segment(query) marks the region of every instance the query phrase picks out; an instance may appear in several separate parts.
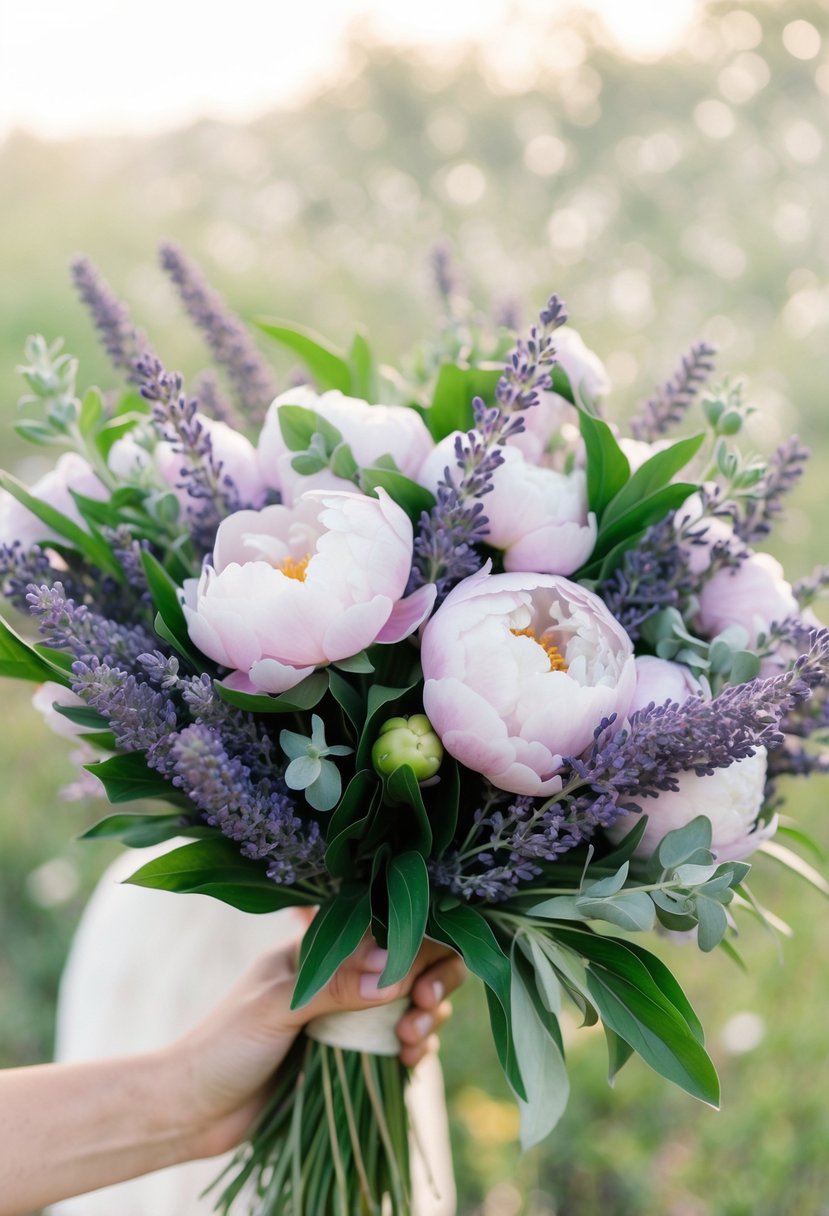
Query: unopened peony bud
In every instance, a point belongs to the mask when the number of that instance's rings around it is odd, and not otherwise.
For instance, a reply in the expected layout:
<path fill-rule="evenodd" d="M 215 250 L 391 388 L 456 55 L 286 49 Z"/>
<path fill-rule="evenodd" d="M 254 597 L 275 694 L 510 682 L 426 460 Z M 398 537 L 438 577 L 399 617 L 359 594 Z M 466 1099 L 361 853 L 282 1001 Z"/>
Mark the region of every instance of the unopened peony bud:
<path fill-rule="evenodd" d="M 444 749 L 428 718 L 423 714 L 417 714 L 407 718 L 397 717 L 387 720 L 380 729 L 380 733 L 372 748 L 372 761 L 377 772 L 387 777 L 404 763 L 411 767 L 418 781 L 424 781 L 434 776 L 440 767 Z"/>

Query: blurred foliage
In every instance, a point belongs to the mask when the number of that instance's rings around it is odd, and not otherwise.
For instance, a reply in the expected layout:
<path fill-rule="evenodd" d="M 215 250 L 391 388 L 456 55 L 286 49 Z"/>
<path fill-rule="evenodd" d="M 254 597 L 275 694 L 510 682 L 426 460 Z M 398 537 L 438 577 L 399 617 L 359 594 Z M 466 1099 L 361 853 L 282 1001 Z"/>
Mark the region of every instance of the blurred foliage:
<path fill-rule="evenodd" d="M 622 413 L 669 374 L 689 342 L 704 336 L 719 347 L 722 374 L 746 375 L 758 412 L 753 440 L 765 450 L 797 427 L 818 456 L 774 542 L 794 578 L 826 556 L 823 528 L 829 425 L 824 399 L 829 370 L 829 232 L 824 221 L 829 195 L 825 140 L 829 85 L 827 2 L 709 4 L 678 54 L 634 65 L 595 36 L 594 18 L 577 14 L 545 31 L 509 29 L 491 55 L 401 52 L 355 39 L 343 80 L 316 98 L 243 127 L 207 122 L 151 139 L 94 139 L 49 144 L 19 133 L 0 147 L 0 268 L 9 285 L 0 295 L 0 408 L 8 424 L 21 389 L 13 371 L 29 331 L 62 336 L 81 359 L 83 382 L 116 383 L 68 284 L 67 259 L 82 250 L 95 259 L 169 361 L 192 378 L 206 359 L 152 257 L 160 236 L 180 240 L 240 313 L 286 315 L 345 344 L 358 321 L 368 324 L 381 357 L 393 362 L 436 325 L 427 254 L 437 240 L 451 241 L 474 299 L 530 317 L 553 289 L 566 298 L 574 324 L 606 361 L 617 389 L 611 409 Z M 722 957 L 700 959 L 694 948 L 663 944 L 706 1023 L 724 1082 L 724 1112 L 714 1115 L 631 1063 L 609 1093 L 601 1037 L 589 1031 L 568 1035 L 574 1094 L 566 1117 L 548 1144 L 519 1160 L 514 1109 L 498 1076 L 477 991 L 463 992 L 444 1045 L 463 1216 L 580 1216 L 656 1212 L 671 1216 L 818 1216 L 829 1212 L 829 1117 L 823 1076 L 829 974 L 820 898 L 763 862 L 755 886 L 796 931 L 782 962 L 760 928 L 746 927 L 747 976 Z M 48 1055 L 58 972 L 84 899 L 110 854 L 72 839 L 101 808 L 60 805 L 54 791 L 72 777 L 65 751 L 27 708 L 27 689 L 3 685 L 0 815 L 0 1065 L 39 1059 Z M 824 781 L 793 791 L 793 810 L 828 848 Z M 38 461 L 4 431 L 2 463 L 34 477 Z"/>

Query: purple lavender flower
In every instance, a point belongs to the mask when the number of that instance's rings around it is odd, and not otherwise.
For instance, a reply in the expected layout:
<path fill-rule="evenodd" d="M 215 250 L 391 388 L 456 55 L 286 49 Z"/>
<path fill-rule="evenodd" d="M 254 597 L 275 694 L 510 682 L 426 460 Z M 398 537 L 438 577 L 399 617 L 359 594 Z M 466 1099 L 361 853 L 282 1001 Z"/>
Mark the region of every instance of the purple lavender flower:
<path fill-rule="evenodd" d="M 163 243 L 160 249 L 161 264 L 172 280 L 191 319 L 204 335 L 217 361 L 226 371 L 240 404 L 247 415 L 259 423 L 268 405 L 276 394 L 276 386 L 271 372 L 242 324 L 227 308 L 220 296 L 212 290 L 196 266 L 172 243 Z"/>
<path fill-rule="evenodd" d="M 47 556 L 40 547 L 36 545 L 26 551 L 18 540 L 8 544 L 0 544 L 0 593 L 20 612 L 29 612 L 28 594 L 31 584 L 51 585 L 57 575 Z"/>
<path fill-rule="evenodd" d="M 455 453 L 459 474 L 447 469 L 438 487 L 436 507 L 422 515 L 414 547 L 414 559 L 409 591 L 431 581 L 437 584 L 439 601 L 458 582 L 481 566 L 473 546 L 485 540 L 487 520 L 479 501 L 491 488 L 493 474 L 503 461 L 501 447 L 524 428 L 521 412 L 537 404 L 538 392 L 551 387 L 550 370 L 556 358 L 552 335 L 567 319 L 563 303 L 554 294 L 540 315 L 540 326 L 533 326 L 527 339 L 518 341 L 496 389 L 496 407 L 490 408 L 478 397 L 472 403 L 475 429 L 456 439 Z"/>
<path fill-rule="evenodd" d="M 792 491 L 802 477 L 810 452 L 802 446 L 797 436 L 793 435 L 790 439 L 779 445 L 770 458 L 763 478 L 750 494 L 740 500 L 744 509 L 735 521 L 735 532 L 748 544 L 766 536 L 771 530 L 773 523 L 783 510 L 783 497 Z"/>
<path fill-rule="evenodd" d="M 651 442 L 680 422 L 699 391 L 713 371 L 713 357 L 716 352 L 715 348 L 704 342 L 698 342 L 683 358 L 679 369 L 643 407 L 640 415 L 630 421 L 631 433 L 635 439 Z"/>
<path fill-rule="evenodd" d="M 149 764 L 163 773 L 166 768 L 165 757 L 177 725 L 177 716 L 175 706 L 168 696 L 111 663 L 91 659 L 85 662 L 79 661 L 73 665 L 73 691 L 105 718 L 114 734 L 117 746 L 124 751 L 146 751 Z"/>
<path fill-rule="evenodd" d="M 74 285 L 89 312 L 103 344 L 115 367 L 128 373 L 128 379 L 135 384 L 140 382 L 135 367 L 135 361 L 140 355 L 153 357 L 145 335 L 134 326 L 127 306 L 117 298 L 88 257 L 79 256 L 71 263 L 71 272 Z"/>
<path fill-rule="evenodd" d="M 67 596 L 62 582 L 56 581 L 52 586 L 31 584 L 27 593 L 28 610 L 38 621 L 39 631 L 50 646 L 67 651 L 83 662 L 101 662 L 105 664 L 122 664 L 134 668 L 140 655 L 154 648 L 155 640 L 143 627 L 122 625 L 95 612 L 83 604 L 78 604 Z"/>
<path fill-rule="evenodd" d="M 219 732 L 204 725 L 194 724 L 185 728 L 174 740 L 171 753 L 175 785 L 182 789 L 201 811 L 207 823 L 218 828 L 224 835 L 240 844 L 243 855 L 268 861 L 268 876 L 279 884 L 292 884 L 323 871 L 324 839 L 315 821 L 304 822 L 295 814 L 294 805 L 281 778 L 253 781 L 249 768 L 240 760 L 229 755 Z"/>

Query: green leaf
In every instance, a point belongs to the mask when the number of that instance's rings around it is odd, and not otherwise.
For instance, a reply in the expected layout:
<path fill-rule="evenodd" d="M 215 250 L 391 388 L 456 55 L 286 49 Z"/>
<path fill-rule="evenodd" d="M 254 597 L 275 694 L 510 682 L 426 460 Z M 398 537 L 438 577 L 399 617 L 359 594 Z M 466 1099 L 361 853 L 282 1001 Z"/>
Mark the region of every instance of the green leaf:
<path fill-rule="evenodd" d="M 358 691 L 334 669 L 330 668 L 328 672 L 329 687 L 332 695 L 343 710 L 358 734 L 361 730 L 365 716 L 365 708 L 363 700 Z"/>
<path fill-rule="evenodd" d="M 687 862 L 699 851 L 710 852 L 712 833 L 711 821 L 701 814 L 682 827 L 668 832 L 661 840 L 656 851 L 656 856 L 661 867 L 670 871 Z"/>
<path fill-rule="evenodd" d="M 605 527 L 624 516 L 665 486 L 696 454 L 704 441 L 705 435 L 702 433 L 679 441 L 652 456 L 641 465 L 607 505 L 602 521 Z"/>
<path fill-rule="evenodd" d="M 88 730 L 97 731 L 108 729 L 108 721 L 95 709 L 87 705 L 76 705 L 66 706 L 56 702 L 52 704 L 56 712 L 71 722 Z"/>
<path fill-rule="evenodd" d="M 633 1048 L 607 1026 L 603 1026 L 606 1039 L 608 1054 L 608 1084 L 612 1087 L 618 1073 L 627 1061 L 633 1054 Z"/>
<path fill-rule="evenodd" d="M 409 516 L 414 523 L 418 522 L 422 513 L 430 511 L 437 501 L 431 492 L 397 471 L 376 465 L 360 470 L 359 485 L 364 493 L 370 494 L 380 488 L 384 489 L 389 495 Z"/>
<path fill-rule="evenodd" d="M 277 415 L 283 439 L 289 450 L 302 453 L 311 448 L 313 454 L 317 454 L 312 447 L 315 435 L 322 438 L 328 456 L 344 441 L 341 432 L 313 409 L 297 405 L 285 404 L 279 407 Z"/>
<path fill-rule="evenodd" d="M 328 688 L 328 671 L 316 671 L 294 687 L 277 696 L 265 693 L 248 693 L 231 688 L 219 680 L 214 681 L 214 688 L 221 699 L 242 709 L 255 713 L 277 713 L 292 712 L 311 709 L 321 700 Z"/>
<path fill-rule="evenodd" d="M 145 752 L 131 752 L 94 763 L 83 766 L 103 783 L 109 802 L 115 804 L 143 799 L 156 799 L 192 808 L 190 801 L 171 784 L 148 767 Z"/>
<path fill-rule="evenodd" d="M 433 837 L 433 856 L 440 857 L 453 841 L 458 820 L 460 793 L 460 776 L 459 767 L 454 759 L 447 756 L 443 761 L 439 784 L 433 788 L 429 803 L 429 814 Z"/>
<path fill-rule="evenodd" d="M 0 487 L 6 490 L 45 525 L 47 530 L 65 539 L 73 549 L 85 557 L 95 566 L 115 577 L 119 582 L 123 582 L 125 577 L 122 568 L 115 558 L 109 546 L 98 536 L 85 530 L 64 514 L 31 494 L 23 484 L 9 473 L 0 471 Z"/>
<path fill-rule="evenodd" d="M 351 391 L 353 395 L 370 403 L 376 402 L 377 396 L 377 376 L 375 359 L 363 332 L 359 329 L 355 334 L 349 352 L 349 361 L 352 375 L 351 380 Z"/>
<path fill-rule="evenodd" d="M 516 940 L 532 967 L 539 996 L 547 1010 L 558 1017 L 561 1010 L 561 983 L 551 961 L 540 944 L 536 933 L 529 931 L 525 933 L 520 933 Z"/>
<path fill-rule="evenodd" d="M 353 392 L 351 369 L 339 350 L 324 339 L 309 330 L 268 318 L 259 318 L 255 321 L 259 329 L 299 356 L 312 375 L 320 391 L 336 389 L 347 395 Z"/>
<path fill-rule="evenodd" d="M 332 665 L 343 671 L 359 674 L 373 674 L 375 670 L 374 666 L 365 650 L 355 655 L 337 661 Z"/>
<path fill-rule="evenodd" d="M 391 775 L 384 779 L 384 792 L 387 800 L 393 803 L 401 803 L 409 807 L 413 813 L 406 823 L 400 822 L 401 834 L 405 837 L 407 845 L 425 857 L 429 857 L 432 847 L 432 833 L 430 820 L 424 804 L 423 795 L 413 770 L 409 764 L 402 764 Z"/>
<path fill-rule="evenodd" d="M 611 897 L 602 898 L 580 897 L 576 900 L 576 908 L 587 919 L 600 919 L 629 931 L 640 932 L 648 931 L 654 927 L 656 916 L 654 904 L 647 892 L 630 890 Z"/>
<path fill-rule="evenodd" d="M 616 894 L 622 889 L 627 878 L 629 870 L 629 862 L 624 862 L 615 874 L 590 882 L 583 886 L 580 895 L 592 898 L 600 898 Z"/>
<path fill-rule="evenodd" d="M 824 877 L 813 867 L 793 851 L 773 840 L 768 840 L 761 845 L 759 851 L 775 860 L 793 872 L 797 874 L 825 896 L 829 896 L 829 885 Z"/>
<path fill-rule="evenodd" d="M 303 940 L 300 952 L 298 973 L 291 1005 L 292 1009 L 300 1008 L 309 1002 L 330 980 L 339 966 L 354 952 L 368 929 L 371 915 L 369 891 L 364 887 L 345 888 L 322 904 Z"/>
<path fill-rule="evenodd" d="M 719 944 L 727 932 L 728 924 L 726 912 L 721 903 L 698 894 L 695 900 L 695 909 L 698 922 L 698 946 L 704 952 L 710 952 Z"/>
<path fill-rule="evenodd" d="M 82 400 L 78 423 L 81 434 L 85 436 L 92 435 L 104 417 L 103 401 L 100 392 L 95 388 L 90 388 L 85 394 Z"/>
<path fill-rule="evenodd" d="M 606 526 L 603 519 L 595 551 L 596 556 L 604 555 L 661 520 L 682 505 L 690 495 L 699 488 L 693 483 L 672 483 L 641 500 L 623 514 L 618 516 Z"/>
<path fill-rule="evenodd" d="M 389 907 L 388 934 L 389 960 L 379 980 L 381 986 L 387 986 L 405 977 L 411 968 L 424 937 L 429 909 L 430 890 L 428 874 L 423 857 L 415 850 L 390 859 L 387 872 L 388 903 Z"/>
<path fill-rule="evenodd" d="M 419 671 L 410 678 L 409 683 L 401 687 L 393 687 L 382 684 L 372 684 L 368 691 L 366 716 L 357 751 L 356 767 L 360 769 L 371 765 L 371 750 L 383 720 L 391 715 L 390 710 L 394 704 L 401 701 L 420 683 L 421 675 Z"/>
<path fill-rule="evenodd" d="M 105 817 L 81 835 L 80 839 L 120 839 L 127 847 L 140 848 L 154 845 L 179 836 L 197 836 L 214 837 L 217 830 L 206 825 L 183 824 L 181 814 L 158 814 L 150 815 L 122 813 Z"/>
<path fill-rule="evenodd" d="M 268 878 L 262 865 L 243 857 L 234 842 L 215 836 L 192 842 L 154 859 L 142 867 L 127 880 L 127 884 L 184 893 L 192 893 L 208 895 L 247 912 L 268 913 L 285 907 L 313 903 L 312 899 L 301 894 L 292 888 L 278 885 Z"/>
<path fill-rule="evenodd" d="M 47 681 L 53 681 L 67 687 L 72 683 L 66 671 L 57 661 L 51 659 L 31 646 L 0 616 L 0 676 L 40 683 Z"/>
<path fill-rule="evenodd" d="M 343 878 L 352 876 L 354 857 L 372 816 L 372 805 L 381 788 L 374 770 L 364 769 L 357 772 L 350 782 L 328 825 L 325 861 L 327 869 L 336 877 Z"/>
<path fill-rule="evenodd" d="M 488 923 L 480 913 L 468 905 L 459 905 L 450 909 L 433 909 L 432 920 L 435 931 L 432 935 L 457 949 L 469 969 L 483 981 L 486 986 L 492 1027 L 500 1062 L 508 1080 L 518 1096 L 526 1101 L 527 1094 L 518 1063 L 511 1021 L 511 967 Z"/>
<path fill-rule="evenodd" d="M 45 424 L 36 420 L 21 420 L 14 425 L 15 432 L 27 441 L 37 445 L 51 445 L 63 441 L 63 436 L 59 439 L 52 428 Z"/>
<path fill-rule="evenodd" d="M 600 522 L 604 511 L 610 502 L 630 478 L 630 464 L 607 423 L 580 408 L 579 415 L 581 433 L 585 444 L 589 509 L 595 512 Z"/>
<path fill-rule="evenodd" d="M 569 1082 L 563 1056 L 556 1041 L 540 1017 L 518 967 L 514 964 L 512 969 L 510 1017 L 514 1039 L 518 1053 L 518 1065 L 525 1083 L 526 1099 L 518 1098 L 521 1122 L 521 1147 L 524 1152 L 544 1139 L 553 1129 L 565 1110 L 569 1095 Z"/>
<path fill-rule="evenodd" d="M 453 364 L 443 364 L 439 371 L 431 403 L 425 414 L 425 421 L 436 443 L 455 430 L 468 431 L 473 425 L 472 401 L 474 397 L 479 396 L 489 403 L 493 402 L 496 387 L 503 373 L 503 368 L 483 365 L 472 368 L 463 368 Z"/>

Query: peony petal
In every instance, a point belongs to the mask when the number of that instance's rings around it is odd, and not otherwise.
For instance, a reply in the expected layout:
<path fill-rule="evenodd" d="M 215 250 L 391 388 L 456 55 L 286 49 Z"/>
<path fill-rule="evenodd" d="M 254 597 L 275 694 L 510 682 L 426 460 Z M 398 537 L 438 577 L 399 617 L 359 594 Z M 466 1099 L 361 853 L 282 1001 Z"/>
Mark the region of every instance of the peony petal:
<path fill-rule="evenodd" d="M 393 605 L 392 600 L 384 596 L 377 596 L 367 603 L 355 604 L 342 611 L 325 631 L 322 640 L 322 649 L 328 661 L 332 661 L 353 656 L 373 643 L 391 614 Z"/>
<path fill-rule="evenodd" d="M 426 584 L 395 604 L 388 620 L 376 637 L 377 642 L 389 644 L 399 642 L 414 633 L 430 614 L 436 598 L 437 588 L 435 584 Z"/>
<path fill-rule="evenodd" d="M 314 667 L 295 667 L 281 663 L 277 660 L 272 658 L 264 658 L 253 664 L 250 669 L 249 677 L 252 688 L 256 691 L 278 694 L 286 691 L 295 686 L 314 671 Z"/>

